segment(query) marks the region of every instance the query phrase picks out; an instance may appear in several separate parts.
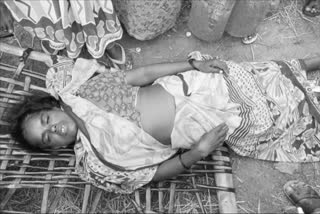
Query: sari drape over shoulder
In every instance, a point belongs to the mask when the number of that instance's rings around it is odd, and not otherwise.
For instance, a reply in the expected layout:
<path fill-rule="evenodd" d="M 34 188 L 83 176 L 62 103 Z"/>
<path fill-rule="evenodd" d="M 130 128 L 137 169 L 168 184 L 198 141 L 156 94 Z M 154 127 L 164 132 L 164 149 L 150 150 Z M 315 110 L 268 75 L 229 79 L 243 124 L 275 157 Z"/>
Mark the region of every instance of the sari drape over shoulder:
<path fill-rule="evenodd" d="M 120 71 L 111 71 L 106 69 L 94 60 L 78 59 L 73 66 L 71 80 L 63 89 L 55 87 L 60 85 L 55 83 L 52 79 L 47 81 L 47 86 L 52 92 L 57 91 L 63 102 L 70 106 L 74 114 L 81 119 L 84 123 L 90 139 L 89 140 L 83 132 L 79 131 L 77 141 L 74 148 L 76 156 L 76 171 L 82 179 L 86 180 L 105 190 L 123 193 L 129 193 L 151 181 L 157 169 L 157 165 L 173 156 L 178 151 L 170 146 L 162 144 L 155 139 L 133 122 L 116 114 L 107 111 L 89 100 L 76 95 L 79 87 L 87 81 L 94 73 L 113 72 L 122 72 Z M 51 78 L 54 72 L 49 72 Z"/>

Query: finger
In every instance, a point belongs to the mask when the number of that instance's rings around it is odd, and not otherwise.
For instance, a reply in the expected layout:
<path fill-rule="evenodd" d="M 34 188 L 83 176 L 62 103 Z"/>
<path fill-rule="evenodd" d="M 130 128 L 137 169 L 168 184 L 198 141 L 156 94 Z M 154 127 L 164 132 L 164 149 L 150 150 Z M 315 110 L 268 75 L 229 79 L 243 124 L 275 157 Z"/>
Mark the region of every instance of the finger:
<path fill-rule="evenodd" d="M 228 129 L 228 125 L 224 122 L 220 124 L 216 127 L 220 127 L 218 128 L 222 130 L 224 129 Z"/>
<path fill-rule="evenodd" d="M 9 33 L 13 33 L 13 28 L 14 30 L 13 25 L 13 21 L 9 21 L 9 23 L 7 25 L 7 30 Z"/>
<path fill-rule="evenodd" d="M 212 140 L 214 139 L 218 140 L 222 137 L 223 139 L 223 136 L 226 136 L 228 132 L 228 128 L 224 128 L 217 130 L 218 131 L 208 133 L 207 138 Z"/>
<path fill-rule="evenodd" d="M 213 137 L 219 135 L 221 132 L 222 131 L 226 129 L 227 128 L 229 127 L 224 123 L 222 123 L 212 129 L 210 131 L 205 134 L 205 135 L 209 137 Z"/>
<path fill-rule="evenodd" d="M 218 135 L 218 140 L 225 140 L 226 137 L 228 132 L 224 132 Z"/>
<path fill-rule="evenodd" d="M 220 60 L 216 60 L 214 64 L 215 64 L 215 66 L 226 72 L 228 72 L 228 67 L 226 63 Z"/>
<path fill-rule="evenodd" d="M 228 133 L 228 131 L 227 131 L 225 132 L 221 135 L 222 138 L 225 139 Z"/>
<path fill-rule="evenodd" d="M 226 136 L 228 135 L 224 135 L 220 137 L 217 139 L 217 142 L 224 142 L 226 140 Z"/>
<path fill-rule="evenodd" d="M 217 135 L 218 138 L 225 136 L 226 136 L 229 130 L 229 128 L 228 127 L 224 127 L 220 130 L 219 131 Z"/>
<path fill-rule="evenodd" d="M 224 72 L 225 68 L 215 65 L 211 65 L 212 71 L 210 72 L 214 73 L 218 73 L 222 74 Z"/>
<path fill-rule="evenodd" d="M 218 134 L 223 130 L 226 125 L 227 124 L 223 123 L 221 124 L 220 124 L 211 130 L 210 132 L 214 134 Z"/>
<path fill-rule="evenodd" d="M 227 123 L 223 122 L 221 123 L 216 127 L 223 127 L 227 125 L 225 124 Z"/>
<path fill-rule="evenodd" d="M 223 72 L 221 69 L 215 66 L 211 68 L 211 73 L 217 73 L 218 74 Z"/>
<path fill-rule="evenodd" d="M 227 131 L 229 129 L 228 125 L 224 123 L 223 128 L 223 129 Z"/>
<path fill-rule="evenodd" d="M 9 25 L 5 25 L 2 30 L 8 32 L 8 28 L 9 30 L 8 26 Z"/>
<path fill-rule="evenodd" d="M 217 67 L 225 72 L 229 69 L 228 68 L 224 63 L 219 63 L 219 65 Z"/>
<path fill-rule="evenodd" d="M 221 146 L 225 141 L 226 140 L 222 138 L 218 140 L 214 143 L 215 145 L 216 146 Z"/>

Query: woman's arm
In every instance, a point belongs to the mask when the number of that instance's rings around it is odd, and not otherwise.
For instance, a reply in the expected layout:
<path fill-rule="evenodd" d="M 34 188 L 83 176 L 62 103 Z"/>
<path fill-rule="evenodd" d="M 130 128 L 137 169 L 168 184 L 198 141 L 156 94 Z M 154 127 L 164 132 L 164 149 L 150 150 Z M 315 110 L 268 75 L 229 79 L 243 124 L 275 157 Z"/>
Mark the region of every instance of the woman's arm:
<path fill-rule="evenodd" d="M 198 161 L 207 156 L 213 151 L 220 146 L 221 146 L 225 139 L 228 131 L 227 124 L 223 123 L 213 129 L 209 132 L 203 135 L 199 143 L 195 147 L 181 155 L 181 161 L 179 155 L 162 163 L 158 168 L 155 175 L 152 180 L 155 181 L 159 181 L 171 178 L 177 175 L 186 170 L 185 167 L 189 167 Z"/>
<path fill-rule="evenodd" d="M 135 86 L 141 86 L 149 84 L 153 82 L 157 79 L 161 77 L 169 75 L 173 75 L 190 70 L 196 69 L 202 72 L 211 73 L 216 73 L 222 70 L 227 71 L 227 65 L 223 62 L 219 60 L 215 59 L 214 60 L 202 61 L 193 61 L 194 67 L 186 61 L 167 63 L 162 63 L 149 65 L 127 71 L 126 76 L 126 80 L 128 84 Z"/>

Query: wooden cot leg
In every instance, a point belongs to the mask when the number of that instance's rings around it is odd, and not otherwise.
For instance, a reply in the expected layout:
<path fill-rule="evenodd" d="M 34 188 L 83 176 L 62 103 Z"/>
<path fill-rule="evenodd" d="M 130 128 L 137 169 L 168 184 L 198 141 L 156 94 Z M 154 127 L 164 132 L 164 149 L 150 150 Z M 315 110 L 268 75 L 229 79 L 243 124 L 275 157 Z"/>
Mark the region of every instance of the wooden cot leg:
<path fill-rule="evenodd" d="M 86 184 L 85 187 L 83 202 L 82 207 L 82 211 L 80 212 L 85 213 L 86 213 L 87 208 L 88 204 L 89 196 L 90 196 L 91 186 L 90 184 Z"/>
<path fill-rule="evenodd" d="M 162 190 L 161 189 L 163 186 L 163 182 L 160 182 L 159 181 L 158 186 L 160 190 L 158 193 L 159 210 L 160 213 L 164 213 L 163 198 L 164 195 Z"/>
<path fill-rule="evenodd" d="M 202 202 L 201 199 L 199 192 L 195 192 L 197 200 L 198 200 L 198 203 L 200 207 L 202 213 L 206 213 L 206 212 L 205 210 Z M 191 176 L 193 187 L 196 189 L 197 188 L 195 178 L 193 175 L 192 178 Z"/>
<path fill-rule="evenodd" d="M 41 213 L 47 213 L 48 201 L 49 192 L 50 188 L 50 184 L 45 184 L 43 190 L 43 197 L 41 207 Z M 48 171 L 53 171 L 55 162 L 56 161 L 52 160 L 49 162 Z M 51 180 L 52 176 L 52 174 L 48 174 L 47 176 L 46 174 L 46 180 Z"/>
<path fill-rule="evenodd" d="M 146 193 L 146 207 L 145 209 L 146 213 L 150 212 L 151 210 L 151 200 L 152 202 L 151 197 L 151 190 L 150 186 L 147 186 Z"/>
<path fill-rule="evenodd" d="M 236 202 L 235 194 L 234 192 L 222 191 L 218 190 L 217 193 L 219 204 L 219 212 L 222 213 L 237 213 L 237 209 Z M 234 188 L 233 181 L 233 175 L 229 173 L 215 173 L 215 181 L 217 186 L 219 187 Z M 221 149 L 214 151 L 213 156 L 212 154 L 212 159 L 216 161 L 221 161 L 230 162 L 230 158 L 222 155 L 223 151 L 226 152 L 229 150 L 225 147 L 222 147 Z M 214 169 L 231 169 L 231 166 L 220 166 L 216 165 L 215 164 Z"/>
<path fill-rule="evenodd" d="M 169 202 L 169 206 L 168 213 L 174 213 L 174 204 L 175 200 L 174 199 L 175 195 L 175 191 L 176 185 L 175 183 L 171 182 L 170 187 L 170 191 Z"/>
<path fill-rule="evenodd" d="M 101 197 L 102 191 L 101 189 L 98 189 L 95 196 L 91 206 L 91 208 L 89 212 L 90 213 L 96 213 L 96 209 Z"/>
<path fill-rule="evenodd" d="M 50 206 L 49 207 L 48 213 L 54 213 L 55 210 L 57 206 L 59 200 L 64 190 L 64 188 L 59 188 L 57 191 L 57 192 Z"/>
<path fill-rule="evenodd" d="M 144 212 L 141 205 L 140 195 L 139 190 L 137 190 L 134 192 L 135 200 L 132 199 L 131 201 L 134 205 L 136 209 L 136 213 L 140 213 L 138 214 L 144 213 Z"/>

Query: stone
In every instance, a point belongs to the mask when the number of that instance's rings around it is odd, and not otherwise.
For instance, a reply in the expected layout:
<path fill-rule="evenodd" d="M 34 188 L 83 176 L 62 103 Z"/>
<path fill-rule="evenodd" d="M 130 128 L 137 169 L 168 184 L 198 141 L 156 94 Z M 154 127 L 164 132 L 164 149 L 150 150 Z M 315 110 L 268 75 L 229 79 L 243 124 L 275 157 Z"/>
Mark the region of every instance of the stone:
<path fill-rule="evenodd" d="M 139 40 L 149 40 L 154 38 L 162 34 L 174 26 L 179 15 L 181 8 L 181 0 L 113 0 L 114 6 L 120 21 L 129 35 Z"/>

